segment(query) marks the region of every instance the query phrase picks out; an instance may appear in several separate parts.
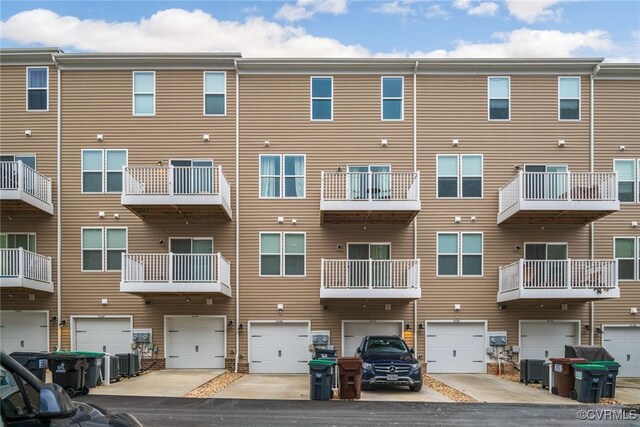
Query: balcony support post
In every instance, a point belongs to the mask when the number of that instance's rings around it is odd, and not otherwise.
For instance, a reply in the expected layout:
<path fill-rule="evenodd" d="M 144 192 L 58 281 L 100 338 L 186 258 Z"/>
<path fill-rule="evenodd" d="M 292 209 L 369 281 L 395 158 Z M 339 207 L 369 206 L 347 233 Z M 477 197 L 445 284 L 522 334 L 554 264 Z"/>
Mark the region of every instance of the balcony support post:
<path fill-rule="evenodd" d="M 20 247 L 18 253 L 18 275 L 20 279 L 24 278 L 25 276 L 25 263 L 24 248 Z"/>

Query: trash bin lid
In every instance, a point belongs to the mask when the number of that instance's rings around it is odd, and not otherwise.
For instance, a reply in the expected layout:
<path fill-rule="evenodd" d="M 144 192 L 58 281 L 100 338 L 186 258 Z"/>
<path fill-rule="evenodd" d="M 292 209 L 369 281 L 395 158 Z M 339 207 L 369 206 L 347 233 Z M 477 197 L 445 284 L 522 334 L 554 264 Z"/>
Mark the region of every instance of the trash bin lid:
<path fill-rule="evenodd" d="M 103 358 L 105 353 L 99 352 L 77 351 L 73 352 L 69 351 L 58 351 L 60 352 L 55 352 L 52 354 L 59 355 L 65 355 L 78 357 L 93 358 Z"/>
<path fill-rule="evenodd" d="M 308 365 L 315 366 L 332 366 L 336 365 L 336 361 L 329 359 L 313 359 L 308 362 Z"/>
<path fill-rule="evenodd" d="M 617 368 L 621 367 L 621 364 L 617 362 L 613 361 L 592 361 L 590 363 L 607 367 L 612 367 Z"/>
<path fill-rule="evenodd" d="M 574 369 L 583 370 L 581 371 L 597 372 L 608 371 L 608 369 L 604 366 L 600 364 L 586 363 L 575 363 L 577 364 L 573 364 Z"/>
<path fill-rule="evenodd" d="M 585 359 L 581 358 L 550 358 L 549 360 L 554 363 L 564 364 L 568 364 L 587 363 L 589 362 Z"/>

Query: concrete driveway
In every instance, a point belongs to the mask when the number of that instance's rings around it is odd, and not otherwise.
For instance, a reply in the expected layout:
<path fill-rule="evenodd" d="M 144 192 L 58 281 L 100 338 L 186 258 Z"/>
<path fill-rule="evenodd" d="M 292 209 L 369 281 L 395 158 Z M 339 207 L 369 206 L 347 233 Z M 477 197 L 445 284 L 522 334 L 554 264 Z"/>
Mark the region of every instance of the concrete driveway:
<path fill-rule="evenodd" d="M 500 378 L 494 375 L 480 374 L 428 374 L 433 378 L 474 398 L 480 402 L 503 403 L 525 403 L 548 404 L 580 404 L 568 398 L 564 398 L 553 395 L 546 390 L 535 388 Z"/>
<path fill-rule="evenodd" d="M 214 398 L 239 399 L 264 399 L 287 400 L 309 400 L 309 375 L 264 375 L 252 374 L 244 376 L 213 396 Z M 451 402 L 451 400 L 431 389 L 425 387 L 419 392 L 410 392 L 407 388 L 391 387 L 374 389 L 366 392 L 362 392 L 361 399 L 363 401 L 447 402 Z"/>
<path fill-rule="evenodd" d="M 125 379 L 107 386 L 101 386 L 90 390 L 90 394 L 95 395 L 138 396 L 180 397 L 192 390 L 224 373 L 224 369 L 164 369 L 166 370 L 151 371 L 136 377 Z"/>
<path fill-rule="evenodd" d="M 615 399 L 625 404 L 640 404 L 640 378 L 618 378 L 616 382 L 616 386 Z"/>

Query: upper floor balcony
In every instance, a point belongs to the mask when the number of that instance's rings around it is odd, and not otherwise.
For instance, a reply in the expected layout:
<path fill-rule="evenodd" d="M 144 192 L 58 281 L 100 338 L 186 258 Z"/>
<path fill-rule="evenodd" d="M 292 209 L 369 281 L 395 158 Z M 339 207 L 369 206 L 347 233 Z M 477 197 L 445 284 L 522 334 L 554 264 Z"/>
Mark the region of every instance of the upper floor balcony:
<path fill-rule="evenodd" d="M 179 294 L 204 294 L 231 297 L 231 269 L 230 264 L 220 253 L 208 254 L 179 254 L 175 253 L 155 254 L 145 254 L 123 253 L 120 291 L 138 295 Z"/>
<path fill-rule="evenodd" d="M 537 300 L 590 301 L 604 299 L 620 298 L 617 274 L 617 260 L 525 260 L 521 259 L 499 269 L 499 291 L 497 297 L 497 303 L 519 300 Z"/>
<path fill-rule="evenodd" d="M 421 298 L 420 277 L 420 259 L 396 260 L 368 259 L 360 260 L 349 260 L 345 259 L 337 260 L 321 259 L 321 280 L 320 299 L 356 299 L 415 300 Z"/>
<path fill-rule="evenodd" d="M 499 190 L 499 211 L 497 219 L 497 224 L 586 224 L 619 210 L 620 206 L 617 193 L 617 181 L 615 172 L 568 172 L 521 172 Z"/>
<path fill-rule="evenodd" d="M 51 258 L 21 248 L 0 249 L 0 288 L 20 288 L 51 293 L 53 292 L 52 269 L 52 265 Z"/>
<path fill-rule="evenodd" d="M 170 166 L 134 167 L 125 167 L 123 171 L 123 191 L 120 203 L 144 220 L 230 220 L 232 215 L 231 206 L 231 193 L 230 186 L 222 171 L 221 166 Z"/>
<path fill-rule="evenodd" d="M 420 172 L 327 172 L 323 171 L 321 175 L 321 223 L 394 223 L 409 224 L 421 209 L 420 194 Z"/>
<path fill-rule="evenodd" d="M 51 179 L 45 176 L 19 160 L 17 161 L 0 161 L 0 205 L 2 212 L 23 213 L 45 212 L 52 215 L 54 211 L 52 199 L 52 188 Z"/>

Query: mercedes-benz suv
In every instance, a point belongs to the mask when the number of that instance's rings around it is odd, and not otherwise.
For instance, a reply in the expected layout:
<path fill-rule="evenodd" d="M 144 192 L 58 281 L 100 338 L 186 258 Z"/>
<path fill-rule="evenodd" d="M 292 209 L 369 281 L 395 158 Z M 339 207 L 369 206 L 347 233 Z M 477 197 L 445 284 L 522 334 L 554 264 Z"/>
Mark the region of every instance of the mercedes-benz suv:
<path fill-rule="evenodd" d="M 361 389 L 366 390 L 375 385 L 407 385 L 411 391 L 420 391 L 422 387 L 422 376 L 420 363 L 414 356 L 414 350 L 408 347 L 405 341 L 400 336 L 365 336 L 356 351 L 356 356 L 362 357 L 362 378 Z"/>

